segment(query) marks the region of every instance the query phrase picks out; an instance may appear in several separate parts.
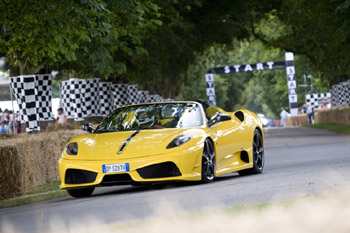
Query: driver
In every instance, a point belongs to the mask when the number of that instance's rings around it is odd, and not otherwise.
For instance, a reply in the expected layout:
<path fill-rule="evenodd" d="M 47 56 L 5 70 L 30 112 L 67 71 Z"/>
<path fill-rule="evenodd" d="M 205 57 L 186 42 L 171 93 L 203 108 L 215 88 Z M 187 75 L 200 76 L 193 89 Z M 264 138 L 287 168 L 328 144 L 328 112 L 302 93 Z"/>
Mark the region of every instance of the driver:
<path fill-rule="evenodd" d="M 138 127 L 142 126 L 142 128 L 147 127 L 152 127 L 152 126 L 154 123 L 154 116 L 150 116 L 150 115 L 146 110 L 142 109 L 141 109 L 136 112 L 136 123 Z"/>

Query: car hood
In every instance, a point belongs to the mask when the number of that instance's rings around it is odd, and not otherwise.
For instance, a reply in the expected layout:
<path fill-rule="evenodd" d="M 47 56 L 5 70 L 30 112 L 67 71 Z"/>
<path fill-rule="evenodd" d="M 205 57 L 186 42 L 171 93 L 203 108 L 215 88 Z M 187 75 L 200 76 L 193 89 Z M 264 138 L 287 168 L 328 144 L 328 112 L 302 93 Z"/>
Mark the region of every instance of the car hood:
<path fill-rule="evenodd" d="M 97 160 L 112 159 L 127 159 L 160 154 L 174 151 L 175 150 L 181 150 L 187 148 L 197 142 L 200 134 L 193 132 L 198 132 L 198 130 L 186 130 L 188 131 L 192 131 L 191 135 L 194 136 L 194 140 L 190 140 L 191 142 L 170 150 L 165 149 L 167 146 L 176 136 L 190 133 L 183 129 L 153 129 L 151 130 L 129 131 L 95 134 L 80 136 L 70 140 L 78 143 L 78 156 L 71 156 L 67 155 L 64 157 L 71 159 Z"/>

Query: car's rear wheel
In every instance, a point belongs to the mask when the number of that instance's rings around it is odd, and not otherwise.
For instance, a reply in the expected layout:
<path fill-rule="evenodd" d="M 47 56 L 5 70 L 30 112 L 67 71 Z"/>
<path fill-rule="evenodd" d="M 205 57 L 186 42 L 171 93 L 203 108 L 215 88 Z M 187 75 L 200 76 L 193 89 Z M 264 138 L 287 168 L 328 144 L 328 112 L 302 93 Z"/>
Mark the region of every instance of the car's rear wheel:
<path fill-rule="evenodd" d="M 257 129 L 255 129 L 253 140 L 252 151 L 253 149 L 253 168 L 244 170 L 237 172 L 241 175 L 245 175 L 256 174 L 262 173 L 264 166 L 265 158 L 264 154 L 264 150 L 262 136 L 259 130 Z"/>
<path fill-rule="evenodd" d="M 77 198 L 86 197 L 90 196 L 93 192 L 95 188 L 93 187 L 89 188 L 77 189 L 67 190 L 67 192 L 68 192 L 70 196 Z"/>
<path fill-rule="evenodd" d="M 205 142 L 205 143 L 202 155 L 202 168 L 201 173 L 202 179 L 200 180 L 204 183 L 208 183 L 213 181 L 215 176 L 215 152 L 213 144 L 211 140 L 207 139 Z"/>

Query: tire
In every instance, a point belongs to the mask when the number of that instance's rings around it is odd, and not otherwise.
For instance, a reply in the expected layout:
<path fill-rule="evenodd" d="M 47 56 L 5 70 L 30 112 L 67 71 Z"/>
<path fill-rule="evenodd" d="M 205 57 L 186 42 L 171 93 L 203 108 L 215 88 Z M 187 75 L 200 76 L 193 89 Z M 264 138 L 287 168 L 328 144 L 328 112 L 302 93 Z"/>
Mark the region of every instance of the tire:
<path fill-rule="evenodd" d="M 205 142 L 205 143 L 202 155 L 201 178 L 202 176 L 201 181 L 203 183 L 209 183 L 213 181 L 215 177 L 215 152 L 213 144 L 211 140 L 207 139 Z"/>
<path fill-rule="evenodd" d="M 258 129 L 255 129 L 254 133 L 252 149 L 253 151 L 253 168 L 248 169 L 237 172 L 241 175 L 245 175 L 258 174 L 263 172 L 265 160 L 263 143 L 261 134 Z"/>
<path fill-rule="evenodd" d="M 73 197 L 78 198 L 86 197 L 91 196 L 91 195 L 93 192 L 95 188 L 93 187 L 91 188 L 75 189 L 67 190 L 68 194 Z"/>

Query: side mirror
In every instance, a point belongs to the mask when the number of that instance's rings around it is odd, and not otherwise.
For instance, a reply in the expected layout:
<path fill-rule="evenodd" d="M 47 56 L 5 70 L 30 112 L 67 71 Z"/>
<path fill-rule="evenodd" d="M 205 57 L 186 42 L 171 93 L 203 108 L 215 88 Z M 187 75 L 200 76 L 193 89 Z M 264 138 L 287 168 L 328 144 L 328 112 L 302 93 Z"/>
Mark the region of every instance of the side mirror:
<path fill-rule="evenodd" d="M 82 130 L 87 131 L 91 133 L 95 130 L 94 129 L 91 123 L 87 123 L 89 124 L 82 125 L 81 128 Z"/>
<path fill-rule="evenodd" d="M 209 127 L 210 127 L 218 122 L 227 121 L 232 119 L 230 115 L 220 114 L 215 115 L 210 121 L 209 119 L 208 126 Z"/>

